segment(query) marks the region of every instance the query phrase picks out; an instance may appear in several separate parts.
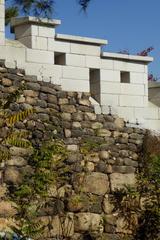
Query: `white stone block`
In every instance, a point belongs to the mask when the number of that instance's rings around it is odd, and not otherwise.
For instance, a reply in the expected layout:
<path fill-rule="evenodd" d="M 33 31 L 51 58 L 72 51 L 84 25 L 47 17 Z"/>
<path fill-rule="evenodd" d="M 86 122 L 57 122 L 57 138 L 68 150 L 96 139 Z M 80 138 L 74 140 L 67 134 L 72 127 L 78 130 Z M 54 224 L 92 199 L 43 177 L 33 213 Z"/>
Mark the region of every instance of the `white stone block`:
<path fill-rule="evenodd" d="M 148 84 L 146 84 L 144 85 L 145 91 L 145 96 L 149 97 L 148 96 Z"/>
<path fill-rule="evenodd" d="M 133 63 L 125 61 L 122 61 L 114 60 L 114 70 L 126 71 L 133 72 L 140 72 L 144 73 L 145 69 L 144 68 L 144 64 L 137 63 Z"/>
<path fill-rule="evenodd" d="M 68 79 L 63 79 L 65 78 L 61 79 L 62 85 L 62 89 L 66 91 L 72 91 L 85 92 L 89 92 L 89 81 L 82 80 Z"/>
<path fill-rule="evenodd" d="M 120 85 L 120 92 L 123 96 L 124 94 L 129 95 L 135 95 L 139 96 L 140 95 L 144 96 L 145 94 L 145 90 L 144 86 L 146 85 L 143 84 L 139 85 L 141 84 L 137 85 L 139 84 L 122 83 Z"/>
<path fill-rule="evenodd" d="M 48 76 L 48 77 L 52 83 L 57 84 L 61 84 L 62 72 L 62 66 L 58 65 L 43 64 L 33 63 L 26 63 L 25 70 L 27 75 L 35 75 L 39 76 L 39 79 L 42 80 L 42 78 L 46 79 L 46 76 Z"/>
<path fill-rule="evenodd" d="M 108 94 L 101 94 L 101 105 L 105 105 L 110 106 L 108 105 L 113 106 L 118 106 L 119 104 L 119 100 L 118 95 Z"/>
<path fill-rule="evenodd" d="M 143 99 L 144 103 L 144 107 L 148 107 L 149 100 L 148 102 L 148 96 L 144 96 Z"/>
<path fill-rule="evenodd" d="M 77 67 L 63 66 L 63 78 L 75 79 L 76 82 L 76 78 L 77 79 L 89 80 L 89 69 L 85 68 Z"/>
<path fill-rule="evenodd" d="M 133 96 L 125 95 L 121 95 L 119 96 L 120 106 L 125 107 L 125 106 L 128 107 L 126 106 L 131 107 L 143 107 L 144 105 L 144 97 L 142 96 Z"/>
<path fill-rule="evenodd" d="M 5 36 L 4 32 L 0 32 L 0 45 L 5 45 Z"/>
<path fill-rule="evenodd" d="M 24 25 L 16 26 L 15 31 L 15 37 L 16 39 L 20 39 L 25 37 L 38 36 L 38 26 L 32 25 L 26 25 L 28 24 Z"/>
<path fill-rule="evenodd" d="M 86 56 L 86 67 L 91 68 L 100 68 L 101 66 L 101 61 L 100 57 L 90 56 Z"/>
<path fill-rule="evenodd" d="M 66 54 L 66 65 L 73 66 L 85 67 L 86 63 L 85 65 L 86 61 L 85 56 L 81 55 L 71 54 Z"/>
<path fill-rule="evenodd" d="M 0 18 L 4 18 L 5 14 L 4 15 L 5 11 L 4 9 L 5 9 L 4 5 L 5 7 L 4 3 L 0 3 Z"/>
<path fill-rule="evenodd" d="M 35 41 L 35 36 L 30 37 L 32 36 L 27 36 L 25 37 L 24 37 L 20 39 L 19 38 L 19 42 L 23 44 L 25 46 L 23 47 L 32 48 Z"/>
<path fill-rule="evenodd" d="M 118 116 L 123 118 L 127 121 L 131 122 L 135 122 L 135 120 L 134 107 L 119 107 L 117 108 L 118 114 Z"/>
<path fill-rule="evenodd" d="M 146 120 L 144 123 L 144 128 L 151 129 L 155 130 L 160 131 L 160 120 Z"/>
<path fill-rule="evenodd" d="M 94 109 L 96 114 L 101 114 L 102 113 L 100 105 L 94 105 Z"/>
<path fill-rule="evenodd" d="M 144 65 L 144 70 L 145 68 L 144 72 L 148 75 L 148 65 Z"/>
<path fill-rule="evenodd" d="M 43 37 L 39 37 L 35 36 L 32 41 L 32 48 L 34 49 L 47 50 L 48 46 L 48 43 L 47 38 Z"/>
<path fill-rule="evenodd" d="M 19 62 L 24 63 L 25 61 L 25 48 L 8 46 L 0 46 L 0 54 L 2 59 L 6 59 L 7 62 L 15 62 L 16 60 L 17 64 Z"/>
<path fill-rule="evenodd" d="M 52 38 L 48 38 L 48 50 L 51 51 L 59 52 L 64 53 L 70 53 L 70 44 L 69 42 L 57 41 L 56 41 Z"/>
<path fill-rule="evenodd" d="M 117 115 L 118 111 L 117 107 L 113 106 L 111 106 L 101 105 L 102 113 L 104 114 L 108 114 Z"/>
<path fill-rule="evenodd" d="M 114 61 L 109 59 L 101 59 L 101 68 L 104 69 L 112 69 L 113 71 L 114 66 L 114 64 L 113 66 Z"/>
<path fill-rule="evenodd" d="M 159 119 L 159 113 L 158 109 L 159 111 L 158 107 L 156 108 L 157 107 L 153 108 L 149 108 L 149 107 L 147 108 L 135 108 L 135 117 L 138 118 L 142 117 L 146 119 Z"/>
<path fill-rule="evenodd" d="M 145 84 L 146 83 L 146 79 L 148 82 L 148 78 L 147 80 L 146 78 L 146 74 L 145 73 L 141 73 L 131 72 L 130 75 L 130 82 L 134 84 Z"/>
<path fill-rule="evenodd" d="M 15 65 L 17 65 L 15 61 L 13 62 L 14 61 L 11 62 L 5 61 L 5 67 L 7 68 L 11 68 L 15 69 L 17 66 Z"/>
<path fill-rule="evenodd" d="M 4 32 L 4 27 L 5 29 L 4 25 L 5 27 L 4 22 L 4 18 L 0 18 L 0 32 Z"/>
<path fill-rule="evenodd" d="M 55 36 L 55 29 L 51 27 L 39 26 L 38 29 L 38 36 L 43 37 L 54 38 Z"/>
<path fill-rule="evenodd" d="M 120 94 L 120 83 L 110 82 L 101 81 L 101 93 Z"/>
<path fill-rule="evenodd" d="M 101 50 L 100 46 L 87 45 L 85 44 L 71 43 L 71 53 L 79 54 L 84 55 L 99 56 L 100 56 L 100 52 Z"/>
<path fill-rule="evenodd" d="M 120 84 L 120 72 L 118 71 L 108 70 L 100 69 L 100 77 L 101 81 L 112 82 L 119 82 Z"/>
<path fill-rule="evenodd" d="M 55 53 L 51 52 L 40 50 L 26 49 L 26 61 L 28 62 L 43 63 L 54 64 L 54 54 Z"/>

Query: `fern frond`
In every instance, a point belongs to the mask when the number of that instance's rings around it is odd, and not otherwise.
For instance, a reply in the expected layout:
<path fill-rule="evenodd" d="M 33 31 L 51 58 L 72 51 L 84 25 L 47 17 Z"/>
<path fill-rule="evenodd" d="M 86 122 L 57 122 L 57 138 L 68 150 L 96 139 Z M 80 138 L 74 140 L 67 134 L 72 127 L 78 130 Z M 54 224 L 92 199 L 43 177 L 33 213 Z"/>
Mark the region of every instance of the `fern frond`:
<path fill-rule="evenodd" d="M 11 116 L 6 119 L 6 124 L 9 126 L 11 126 L 15 124 L 16 122 L 21 121 L 28 117 L 29 115 L 33 113 L 34 109 L 33 111 L 33 108 L 29 108 L 31 109 L 28 109 L 24 111 L 19 112 Z"/>
<path fill-rule="evenodd" d="M 22 231 L 23 235 L 25 235 L 34 239 L 40 238 L 42 236 L 42 232 L 44 228 L 44 227 L 41 222 L 29 222 L 27 223 L 23 226 Z"/>
<path fill-rule="evenodd" d="M 26 148 L 30 147 L 32 145 L 31 142 L 25 139 L 19 139 L 15 137 L 11 137 L 7 138 L 4 142 L 5 144 L 12 145 L 17 147 Z"/>
<path fill-rule="evenodd" d="M 0 148 L 0 162 L 4 160 L 8 160 L 10 157 L 10 153 L 8 149 L 4 148 Z"/>

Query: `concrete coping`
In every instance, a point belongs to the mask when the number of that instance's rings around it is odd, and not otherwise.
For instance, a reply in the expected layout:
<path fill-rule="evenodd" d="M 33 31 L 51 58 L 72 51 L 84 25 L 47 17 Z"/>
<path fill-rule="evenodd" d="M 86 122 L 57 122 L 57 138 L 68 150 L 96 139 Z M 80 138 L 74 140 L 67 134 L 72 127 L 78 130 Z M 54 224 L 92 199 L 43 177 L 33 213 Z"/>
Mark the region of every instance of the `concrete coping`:
<path fill-rule="evenodd" d="M 126 54 L 116 53 L 102 52 L 101 55 L 101 57 L 105 58 L 120 59 L 124 59 L 129 61 L 133 61 L 144 62 L 148 63 L 153 61 L 153 57 L 146 56 L 132 55 Z"/>
<path fill-rule="evenodd" d="M 42 18 L 35 17 L 29 16 L 25 17 L 23 17 L 13 18 L 11 20 L 11 32 L 14 33 L 14 28 L 21 25 L 27 24 L 32 25 L 32 24 L 40 26 L 46 26 L 55 28 L 57 26 L 61 24 L 61 20 L 54 19 Z"/>
<path fill-rule="evenodd" d="M 55 38 L 58 40 L 62 40 L 74 42 L 83 43 L 94 45 L 96 45 L 100 46 L 108 44 L 108 41 L 103 39 L 90 38 L 86 37 L 76 36 L 64 34 L 56 34 Z"/>

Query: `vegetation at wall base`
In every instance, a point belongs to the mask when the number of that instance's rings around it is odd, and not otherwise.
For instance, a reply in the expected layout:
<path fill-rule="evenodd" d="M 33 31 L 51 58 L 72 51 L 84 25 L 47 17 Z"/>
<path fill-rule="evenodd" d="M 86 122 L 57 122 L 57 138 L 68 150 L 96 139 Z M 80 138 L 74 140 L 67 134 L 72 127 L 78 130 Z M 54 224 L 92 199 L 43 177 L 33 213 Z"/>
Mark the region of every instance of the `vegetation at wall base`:
<path fill-rule="evenodd" d="M 148 158 L 143 159 L 143 163 L 137 176 L 137 188 L 131 188 L 126 186 L 126 189 L 118 190 L 114 192 L 114 198 L 117 208 L 117 210 L 121 216 L 125 216 L 126 224 L 126 228 L 131 229 L 134 233 L 135 240 L 160 240 L 160 156 L 148 156 Z"/>

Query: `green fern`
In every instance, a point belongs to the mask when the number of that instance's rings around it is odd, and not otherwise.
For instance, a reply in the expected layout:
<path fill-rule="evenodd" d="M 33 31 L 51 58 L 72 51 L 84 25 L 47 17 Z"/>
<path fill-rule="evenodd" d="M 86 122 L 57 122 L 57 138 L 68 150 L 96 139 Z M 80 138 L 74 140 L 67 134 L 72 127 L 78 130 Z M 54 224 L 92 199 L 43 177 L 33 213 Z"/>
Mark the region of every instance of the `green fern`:
<path fill-rule="evenodd" d="M 32 146 L 31 142 L 25 139 L 19 139 L 15 137 L 9 138 L 11 137 L 7 138 L 5 141 L 5 145 L 6 144 L 14 146 L 23 148 L 27 148 L 31 146 Z"/>
<path fill-rule="evenodd" d="M 7 160 L 10 158 L 10 153 L 8 149 L 3 147 L 0 147 L 0 162 Z"/>
<path fill-rule="evenodd" d="M 11 126 L 15 124 L 16 122 L 21 121 L 25 119 L 31 114 L 32 114 L 34 110 L 32 109 L 34 108 L 29 108 L 31 109 L 28 109 L 24 111 L 19 112 L 13 115 L 8 117 L 6 120 L 6 122 L 7 126 Z"/>

